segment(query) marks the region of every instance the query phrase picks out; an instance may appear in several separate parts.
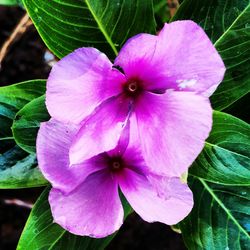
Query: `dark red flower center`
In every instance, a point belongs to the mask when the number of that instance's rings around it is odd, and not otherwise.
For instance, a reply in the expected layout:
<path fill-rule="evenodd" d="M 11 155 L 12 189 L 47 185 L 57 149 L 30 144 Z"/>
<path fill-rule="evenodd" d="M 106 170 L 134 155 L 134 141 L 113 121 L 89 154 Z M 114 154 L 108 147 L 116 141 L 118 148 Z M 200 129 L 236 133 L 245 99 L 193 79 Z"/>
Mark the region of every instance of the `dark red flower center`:
<path fill-rule="evenodd" d="M 123 89 L 124 87 L 124 92 L 129 96 L 134 97 L 138 96 L 138 95 L 142 90 L 142 85 L 140 80 L 136 79 L 130 79 L 124 84 Z"/>
<path fill-rule="evenodd" d="M 132 93 L 137 91 L 138 87 L 138 83 L 136 82 L 130 82 L 128 85 L 128 91 L 132 92 Z"/>
<path fill-rule="evenodd" d="M 112 172 L 117 172 L 123 169 L 124 168 L 124 164 L 121 158 L 115 157 L 113 158 L 111 158 L 109 164 L 110 168 Z"/>

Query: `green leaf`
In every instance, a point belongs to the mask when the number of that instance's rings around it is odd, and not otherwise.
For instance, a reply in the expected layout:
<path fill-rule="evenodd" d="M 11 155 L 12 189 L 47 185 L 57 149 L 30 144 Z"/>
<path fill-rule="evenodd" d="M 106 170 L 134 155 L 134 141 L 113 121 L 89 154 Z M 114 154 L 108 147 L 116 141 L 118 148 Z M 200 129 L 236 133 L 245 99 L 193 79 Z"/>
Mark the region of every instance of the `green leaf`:
<path fill-rule="evenodd" d="M 31 187 L 35 187 L 45 185 L 47 184 L 47 182 L 42 175 L 37 166 L 36 155 L 34 154 L 28 154 L 21 149 L 17 146 L 14 146 L 2 154 L 0 154 L 0 188 L 3 189 L 24 188 Z"/>
<path fill-rule="evenodd" d="M 22 0 L 0 0 L 0 7 L 1 5 L 8 6 L 12 6 L 10 7 L 14 6 L 12 7 L 18 6 L 23 7 L 23 5 Z"/>
<path fill-rule="evenodd" d="M 157 23 L 159 23 L 158 26 L 162 27 L 164 23 L 169 21 L 170 17 L 170 13 L 169 9 L 167 5 L 167 0 L 155 0 L 153 1 L 154 7 L 154 12 L 156 19 Z"/>
<path fill-rule="evenodd" d="M 225 64 L 227 69 L 224 80 L 211 98 L 211 101 L 214 109 L 218 110 L 222 110 L 233 104 L 236 101 L 250 92 L 250 11 L 250 0 L 206 0 L 202 1 L 198 0 L 185 0 L 181 5 L 176 14 L 172 20 L 190 19 L 200 24 L 211 39 L 213 41 Z"/>
<path fill-rule="evenodd" d="M 19 4 L 19 1 L 17 0 L 0 0 L 0 5 L 14 6 Z"/>
<path fill-rule="evenodd" d="M 204 149 L 189 171 L 189 183 L 194 195 L 194 206 L 190 215 L 183 221 L 179 225 L 186 245 L 188 249 L 207 250 L 227 249 L 240 250 L 249 249 L 250 242 L 250 238 L 249 234 L 250 230 L 250 164 L 250 125 L 230 115 L 220 112 L 214 112 L 214 119 L 213 128 Z"/>
<path fill-rule="evenodd" d="M 247 6 L 249 4 L 249 0 L 202 0 L 204 1 L 196 0 L 184 0 L 180 6 L 174 17 L 173 17 L 171 21 L 182 20 L 192 20 L 199 24 L 205 31 L 213 42 L 216 42 L 218 38 L 220 38 Z"/>
<path fill-rule="evenodd" d="M 200 177 L 211 182 L 229 185 L 250 185 L 250 125 L 228 114 L 220 112 L 214 112 L 213 121 L 213 128 L 202 152 L 198 157 L 188 172 L 195 177 Z"/>
<path fill-rule="evenodd" d="M 11 129 L 12 124 L 15 117 L 16 113 L 32 100 L 44 94 L 45 90 L 45 80 L 34 80 L 32 81 L 28 81 L 4 87 L 0 87 L 0 188 L 17 188 L 30 187 L 44 185 L 46 182 L 42 175 L 38 169 L 34 154 L 29 155 L 20 148 L 16 146 L 14 140 Z"/>
<path fill-rule="evenodd" d="M 247 8 L 240 15 L 229 29 L 217 40 L 215 44 L 216 48 L 222 57 L 227 69 L 223 82 L 219 86 L 215 93 L 212 95 L 211 100 L 214 108 L 220 110 L 224 109 L 232 104 L 236 101 L 249 93 L 250 93 L 250 3 Z"/>
<path fill-rule="evenodd" d="M 96 239 L 87 237 L 82 237 L 71 234 L 63 229 L 57 223 L 53 223 L 53 219 L 51 214 L 50 207 L 48 202 L 48 198 L 49 188 L 47 188 L 42 194 L 37 201 L 32 210 L 25 227 L 17 247 L 17 250 L 46 250 L 64 249 L 85 250 L 101 250 L 105 248 L 109 243 L 115 235 L 115 234 L 105 238 L 100 239 Z M 125 216 L 126 218 L 131 211 L 131 209 L 126 202 L 123 202 Z"/>
<path fill-rule="evenodd" d="M 230 249 L 237 250 L 245 250 L 249 249 L 250 243 L 250 238 L 249 234 L 250 230 L 250 215 L 249 211 L 250 203 L 250 186 L 226 186 L 210 183 L 200 178 L 190 177 L 189 183 L 194 195 L 194 206 L 190 215 L 179 224 L 184 241 L 188 249 L 205 250 L 226 250 Z"/>
<path fill-rule="evenodd" d="M 162 9 L 166 9 L 167 5 L 167 1 L 163 0 L 153 0 L 153 2 L 154 12 L 157 13 L 161 11 Z"/>
<path fill-rule="evenodd" d="M 36 139 L 38 130 L 41 122 L 49 120 L 50 117 L 47 111 L 45 104 L 45 96 L 41 96 L 33 100 L 24 106 L 21 110 L 17 112 L 12 128 L 14 138 L 17 144 L 24 150 L 30 153 L 35 153 L 36 151 Z"/>
<path fill-rule="evenodd" d="M 11 127 L 12 123 L 17 111 L 19 110 L 26 104 L 35 98 L 39 97 L 45 93 L 45 80 L 33 80 L 24 82 L 3 87 L 0 87 L 0 138 L 7 137 L 12 137 Z"/>
<path fill-rule="evenodd" d="M 155 24 L 153 10 L 152 0 L 119 0 L 115 1 L 97 0 L 86 0 L 82 1 L 74 0 L 65 0 L 61 1 L 57 0 L 50 1 L 38 0 L 23 0 L 24 4 L 40 35 L 50 50 L 59 58 L 63 57 L 77 48 L 87 46 L 95 47 L 109 55 L 114 57 L 121 46 L 128 38 L 138 33 L 144 32 L 155 33 Z"/>

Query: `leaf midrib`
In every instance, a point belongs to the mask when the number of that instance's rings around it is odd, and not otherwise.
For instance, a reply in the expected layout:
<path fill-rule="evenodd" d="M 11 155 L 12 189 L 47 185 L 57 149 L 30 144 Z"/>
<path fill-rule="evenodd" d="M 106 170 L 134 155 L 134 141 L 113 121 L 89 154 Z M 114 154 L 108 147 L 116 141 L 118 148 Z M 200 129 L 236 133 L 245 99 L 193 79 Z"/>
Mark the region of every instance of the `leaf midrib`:
<path fill-rule="evenodd" d="M 53 243 L 54 244 L 50 244 L 52 245 L 47 249 L 49 250 L 53 250 L 54 247 L 59 240 L 63 237 L 66 232 L 66 230 L 63 230 L 61 234 Z"/>
<path fill-rule="evenodd" d="M 250 240 L 250 237 L 248 233 L 239 223 L 232 214 L 222 202 L 216 195 L 213 191 L 208 185 L 204 179 L 196 177 L 202 184 L 204 187 L 209 193 L 212 197 L 225 212 L 228 216 L 234 223 L 245 236 Z"/>
<path fill-rule="evenodd" d="M 210 143 L 206 141 L 205 143 L 205 147 L 208 146 L 209 146 L 221 149 L 222 150 L 226 151 L 232 154 L 245 158 L 249 160 L 249 157 L 238 153 L 225 148 L 219 146 L 215 144 Z"/>
<path fill-rule="evenodd" d="M 234 21 L 226 30 L 217 40 L 214 44 L 215 47 L 219 44 L 222 39 L 223 41 L 223 39 L 230 31 L 233 27 L 238 21 L 245 13 L 248 9 L 249 7 L 250 9 L 250 2 L 241 13 Z"/>
<path fill-rule="evenodd" d="M 89 0 L 85 0 L 85 2 L 90 12 L 97 24 L 100 30 L 104 36 L 108 43 L 117 57 L 118 53 L 118 52 L 111 38 L 108 34 L 106 30 L 103 26 L 101 22 L 96 15 L 89 2 Z"/>
<path fill-rule="evenodd" d="M 9 140 L 14 140 L 14 137 L 2 137 L 1 139 L 0 137 L 0 141 Z M 0 153 L 0 155 L 1 155 L 1 154 Z"/>

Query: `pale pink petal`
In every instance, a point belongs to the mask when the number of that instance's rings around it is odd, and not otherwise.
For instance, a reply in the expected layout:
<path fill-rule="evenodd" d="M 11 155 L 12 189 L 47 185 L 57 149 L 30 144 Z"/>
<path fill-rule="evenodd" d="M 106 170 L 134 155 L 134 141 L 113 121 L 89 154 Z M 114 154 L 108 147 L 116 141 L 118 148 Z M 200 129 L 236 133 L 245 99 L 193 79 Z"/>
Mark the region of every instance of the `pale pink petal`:
<path fill-rule="evenodd" d="M 112 68 L 112 64 L 106 56 L 106 55 L 93 48 L 80 48 L 60 60 L 52 69 L 47 82 L 46 103 L 49 112 L 51 116 L 61 121 L 79 123 L 97 107 L 100 103 L 109 98 L 122 92 L 122 84 L 125 80 L 124 76 L 117 70 Z"/>
<path fill-rule="evenodd" d="M 140 142 L 137 128 L 135 126 L 137 125 L 135 121 L 135 114 L 132 113 L 130 117 L 129 118 L 132 122 L 133 126 L 130 126 L 130 121 L 128 121 L 121 135 L 116 147 L 106 153 L 111 157 L 121 157 L 125 166 L 128 168 L 132 169 L 137 172 L 140 173 L 146 174 L 150 171 L 146 165 L 141 152 Z"/>
<path fill-rule="evenodd" d="M 51 119 L 49 122 L 42 123 L 38 133 L 37 142 L 37 155 L 39 167 L 42 173 L 47 180 L 51 183 L 54 188 L 58 188 L 64 192 L 69 192 L 82 182 L 88 175 L 94 172 L 106 167 L 102 159 L 104 156 L 100 155 L 89 160 L 84 162 L 83 164 L 75 165 L 70 167 L 69 160 L 69 148 L 76 133 L 78 132 L 79 126 L 74 125 L 70 124 L 64 124 L 55 120 L 56 119 Z"/>
<path fill-rule="evenodd" d="M 150 222 L 161 222 L 170 225 L 176 224 L 187 216 L 192 209 L 193 203 L 192 193 L 186 184 L 181 184 L 178 178 L 160 178 L 156 181 L 158 186 L 156 187 L 146 177 L 128 169 L 124 169 L 124 175 L 119 177 L 119 185 L 122 192 L 134 210 L 141 216 L 143 220 Z"/>
<path fill-rule="evenodd" d="M 138 130 L 135 113 L 133 113 L 130 117 L 130 121 L 129 140 L 127 147 L 122 156 L 126 166 L 127 166 L 135 171 L 139 173 L 147 174 L 150 170 L 147 166 L 144 160 L 141 148 L 141 144 L 139 135 Z"/>
<path fill-rule="evenodd" d="M 123 218 L 124 214 L 122 205 L 119 197 L 117 180 L 109 173 L 107 171 L 101 170 L 91 175 L 79 186 L 68 195 L 64 195 L 60 190 L 52 189 L 49 196 L 49 201 L 51 208 L 54 221 L 71 233 L 83 236 L 89 236 L 97 238 L 105 237 L 113 233 L 119 229 L 123 222 Z"/>
<path fill-rule="evenodd" d="M 138 130 L 135 113 L 131 112 L 128 117 L 128 120 L 124 129 L 120 137 L 116 147 L 112 150 L 107 153 L 111 156 L 119 155 L 122 156 L 124 155 L 124 158 L 127 158 L 131 160 L 134 156 L 135 155 L 140 154 L 140 139 L 139 135 Z M 138 153 L 133 153 L 135 151 Z M 130 123 L 131 124 L 133 125 L 131 127 Z"/>
<path fill-rule="evenodd" d="M 179 21 L 166 24 L 158 36 L 154 36 L 146 34 L 140 34 L 132 38 L 124 45 L 115 61 L 115 64 L 121 66 L 125 73 L 127 78 L 136 77 L 143 81 L 145 89 L 155 92 L 171 89 L 183 91 L 191 91 L 201 93 L 206 96 L 210 96 L 215 90 L 223 78 L 225 71 L 224 63 L 218 53 L 202 28 L 192 21 Z"/>
<path fill-rule="evenodd" d="M 152 35 L 148 34 L 139 34 L 129 39 L 120 51 L 116 59 L 115 60 L 114 65 L 119 65 L 123 70 L 125 74 L 127 79 L 132 78 L 138 78 L 142 80 L 145 87 L 149 84 L 158 80 L 158 81 L 162 80 L 157 77 L 161 76 L 157 67 L 152 60 L 154 59 L 154 52 L 156 48 L 157 42 L 157 36 Z"/>
<path fill-rule="evenodd" d="M 154 172 L 169 176 L 181 176 L 188 168 L 196 158 L 203 148 L 212 126 L 212 110 L 208 98 L 196 94 L 192 92 L 181 92 L 169 91 L 164 94 L 155 94 L 146 92 L 139 98 L 135 108 L 143 156 L 148 167 Z"/>
<path fill-rule="evenodd" d="M 129 120 L 128 120 L 122 132 L 115 148 L 107 152 L 107 154 L 111 157 L 119 157 L 123 156 L 124 153 L 127 149 L 129 142 L 130 136 L 129 131 L 130 133 L 130 124 Z"/>
<path fill-rule="evenodd" d="M 202 28 L 193 21 L 177 21 L 165 25 L 159 35 L 159 40 L 155 56 L 166 56 L 166 58 L 162 64 L 165 68 L 165 74 L 177 85 L 177 89 L 187 91 L 194 91 L 209 96 L 213 93 L 223 78 L 226 69 L 220 56 L 212 43 Z"/>
<path fill-rule="evenodd" d="M 70 161 L 71 165 L 80 163 L 100 153 L 108 151 L 115 148 L 119 140 L 121 134 L 126 124 L 129 112 L 130 112 L 131 106 L 130 100 L 123 97 L 122 95 L 118 97 L 110 99 L 104 103 L 83 123 L 81 128 L 74 140 L 70 149 Z"/>

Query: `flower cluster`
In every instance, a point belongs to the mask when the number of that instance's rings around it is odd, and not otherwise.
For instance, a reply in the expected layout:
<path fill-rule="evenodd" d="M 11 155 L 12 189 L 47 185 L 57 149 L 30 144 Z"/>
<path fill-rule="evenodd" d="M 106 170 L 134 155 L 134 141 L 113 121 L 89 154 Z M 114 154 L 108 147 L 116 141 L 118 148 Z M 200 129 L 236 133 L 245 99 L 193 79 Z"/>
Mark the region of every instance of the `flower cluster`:
<path fill-rule="evenodd" d="M 80 48 L 59 61 L 52 69 L 47 83 L 46 104 L 52 119 L 41 125 L 37 140 L 37 153 L 40 169 L 53 186 L 49 199 L 54 220 L 63 227 L 74 234 L 96 237 L 104 237 L 118 230 L 123 221 L 123 210 L 118 191 L 120 189 L 134 210 L 145 220 L 149 222 L 159 221 L 170 225 L 179 222 L 189 213 L 193 205 L 192 193 L 186 184 L 181 183 L 180 176 L 187 171 L 189 167 L 201 151 L 212 127 L 212 111 L 209 98 L 223 78 L 225 67 L 219 55 L 202 29 L 192 21 L 180 21 L 165 25 L 158 35 L 140 34 L 128 40 L 112 64 L 104 54 L 93 48 Z"/>

